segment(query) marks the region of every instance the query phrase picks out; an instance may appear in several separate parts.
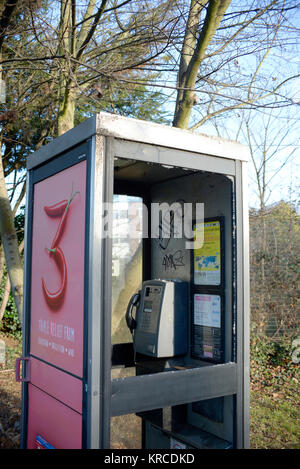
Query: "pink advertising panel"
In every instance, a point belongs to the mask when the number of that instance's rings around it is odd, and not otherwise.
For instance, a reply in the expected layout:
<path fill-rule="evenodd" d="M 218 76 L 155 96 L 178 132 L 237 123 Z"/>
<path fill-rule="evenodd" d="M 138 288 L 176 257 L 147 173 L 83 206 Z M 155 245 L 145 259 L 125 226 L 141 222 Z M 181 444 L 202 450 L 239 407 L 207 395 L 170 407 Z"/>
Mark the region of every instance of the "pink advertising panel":
<path fill-rule="evenodd" d="M 86 161 L 82 161 L 35 184 L 34 189 L 34 196 L 32 242 L 31 303 L 30 354 L 77 376 L 82 378 L 83 372 L 83 341 L 84 319 L 84 265 L 85 235 Z"/>
<path fill-rule="evenodd" d="M 55 449 L 80 449 L 82 446 L 82 416 L 78 413 L 55 399 L 29 383 L 28 388 L 28 422 L 27 449 L 34 449 L 38 448 L 37 443 L 40 439 L 44 440 L 43 450 L 47 444 Z"/>

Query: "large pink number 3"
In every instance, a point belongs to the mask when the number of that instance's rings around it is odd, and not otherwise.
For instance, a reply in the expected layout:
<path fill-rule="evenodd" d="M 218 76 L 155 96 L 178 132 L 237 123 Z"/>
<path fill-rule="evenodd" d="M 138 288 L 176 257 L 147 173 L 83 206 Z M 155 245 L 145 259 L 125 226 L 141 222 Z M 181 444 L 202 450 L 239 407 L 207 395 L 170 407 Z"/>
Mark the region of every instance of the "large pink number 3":
<path fill-rule="evenodd" d="M 46 302 L 52 310 L 58 310 L 62 304 L 65 295 L 67 284 L 67 268 L 65 258 L 62 249 L 58 246 L 63 234 L 70 205 L 75 196 L 78 192 L 73 193 L 73 189 L 71 196 L 68 200 L 64 200 L 51 206 L 45 206 L 44 209 L 48 216 L 54 218 L 59 218 L 59 224 L 50 249 L 47 248 L 49 255 L 53 258 L 57 265 L 61 276 L 61 282 L 59 287 L 56 291 L 52 292 L 47 288 L 44 278 L 42 276 L 42 288 Z"/>

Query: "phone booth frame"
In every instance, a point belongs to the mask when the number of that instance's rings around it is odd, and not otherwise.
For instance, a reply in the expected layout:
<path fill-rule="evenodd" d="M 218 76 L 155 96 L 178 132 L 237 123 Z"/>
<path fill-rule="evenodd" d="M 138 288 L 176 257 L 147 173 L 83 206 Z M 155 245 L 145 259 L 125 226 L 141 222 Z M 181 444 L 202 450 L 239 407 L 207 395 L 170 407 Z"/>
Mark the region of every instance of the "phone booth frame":
<path fill-rule="evenodd" d="M 110 448 L 110 416 L 144 412 L 155 409 L 224 396 L 235 396 L 235 431 L 234 448 L 249 448 L 249 258 L 247 180 L 248 149 L 238 143 L 152 123 L 100 112 L 39 150 L 28 158 L 25 238 L 24 291 L 23 355 L 18 364 L 22 363 L 22 372 L 18 371 L 18 378 L 22 383 L 22 425 L 21 448 L 33 447 L 29 440 L 30 415 L 35 402 L 31 388 L 36 389 L 75 412 L 80 422 L 79 439 L 81 448 Z M 174 372 L 170 371 L 122 379 L 111 380 L 111 367 L 112 353 L 111 338 L 112 242 L 110 238 L 101 236 L 104 229 L 103 204 L 113 202 L 114 158 L 125 158 L 162 165 L 221 174 L 235 179 L 235 260 L 235 323 L 236 351 L 234 361 Z M 33 330 L 33 320 L 38 321 L 32 310 L 34 272 L 33 257 L 38 233 L 34 233 L 35 189 L 37 184 L 85 161 L 85 193 L 84 234 L 82 283 L 83 287 L 82 352 L 79 359 L 83 361 L 81 372 L 65 367 L 59 363 L 47 363 L 47 355 L 39 355 L 39 348 L 32 345 L 38 333 Z M 68 393 L 62 386 L 72 386 L 78 387 L 79 408 L 66 397 Z M 57 387 L 54 391 L 51 387 L 51 380 L 55 380 Z M 38 373 L 45 378 L 36 382 Z M 40 419 L 48 419 L 46 412 Z M 46 376 L 50 369 L 51 378 Z"/>

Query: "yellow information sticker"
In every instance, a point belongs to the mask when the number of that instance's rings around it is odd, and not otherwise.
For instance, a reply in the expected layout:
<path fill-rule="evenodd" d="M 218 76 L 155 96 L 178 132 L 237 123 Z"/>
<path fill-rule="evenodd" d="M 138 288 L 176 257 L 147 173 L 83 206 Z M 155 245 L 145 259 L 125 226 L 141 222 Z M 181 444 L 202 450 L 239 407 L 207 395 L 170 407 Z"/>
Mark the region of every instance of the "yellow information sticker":
<path fill-rule="evenodd" d="M 202 223 L 198 223 L 193 226 L 193 229 L 195 233 L 195 237 L 198 230 L 204 230 L 204 241 L 202 246 L 198 249 L 194 249 L 194 284 L 199 285 L 221 285 L 221 231 L 220 222 L 216 220 Z"/>

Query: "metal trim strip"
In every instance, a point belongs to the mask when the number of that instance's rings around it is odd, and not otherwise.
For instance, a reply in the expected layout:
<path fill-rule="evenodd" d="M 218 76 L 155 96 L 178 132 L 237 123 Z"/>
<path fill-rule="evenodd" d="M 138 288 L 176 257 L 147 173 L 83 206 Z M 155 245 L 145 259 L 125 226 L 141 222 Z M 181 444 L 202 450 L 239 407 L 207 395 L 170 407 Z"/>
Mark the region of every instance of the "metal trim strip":
<path fill-rule="evenodd" d="M 197 368 L 178 371 L 169 371 L 145 375 L 141 375 L 124 379 L 116 379 L 112 381 L 111 414 L 113 416 L 121 415 L 188 403 L 195 402 L 200 400 L 236 394 L 237 390 L 237 365 L 231 362 L 226 364 L 205 366 L 201 368 Z"/>

